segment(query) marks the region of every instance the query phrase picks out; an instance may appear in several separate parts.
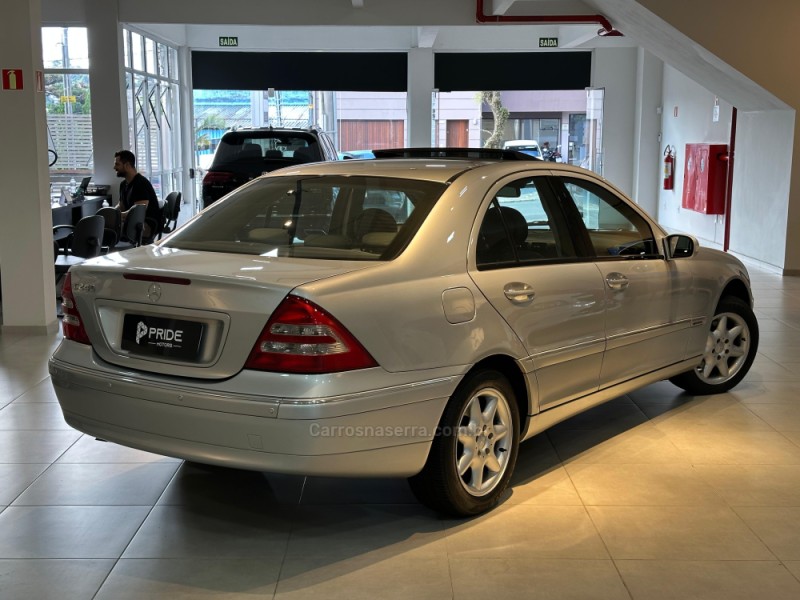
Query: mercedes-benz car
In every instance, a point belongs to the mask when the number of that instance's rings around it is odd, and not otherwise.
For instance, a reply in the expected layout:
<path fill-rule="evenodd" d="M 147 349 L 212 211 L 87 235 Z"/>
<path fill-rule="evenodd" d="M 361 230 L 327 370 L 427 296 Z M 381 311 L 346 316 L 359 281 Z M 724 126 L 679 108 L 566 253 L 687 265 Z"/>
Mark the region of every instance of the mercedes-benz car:
<path fill-rule="evenodd" d="M 63 340 L 48 365 L 66 422 L 82 432 L 131 447 L 203 463 L 270 472 L 314 475 L 407 477 L 418 499 L 441 512 L 466 516 L 488 510 L 500 500 L 514 469 L 520 443 L 578 412 L 665 378 L 693 394 L 721 393 L 735 386 L 747 373 L 757 352 L 758 332 L 747 268 L 732 255 L 701 246 L 691 235 L 669 234 L 617 188 L 592 172 L 504 150 L 408 149 L 376 152 L 376 160 L 306 164 L 275 171 L 247 183 L 154 245 L 91 259 L 69 271 L 63 290 Z"/>

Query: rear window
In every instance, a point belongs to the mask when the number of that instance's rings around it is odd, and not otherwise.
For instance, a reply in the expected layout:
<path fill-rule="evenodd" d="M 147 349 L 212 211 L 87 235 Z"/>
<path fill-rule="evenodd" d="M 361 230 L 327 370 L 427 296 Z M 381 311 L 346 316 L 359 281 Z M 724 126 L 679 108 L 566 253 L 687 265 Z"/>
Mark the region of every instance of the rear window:
<path fill-rule="evenodd" d="M 226 134 L 221 140 L 214 157 L 212 168 L 219 169 L 248 162 L 281 161 L 291 164 L 319 161 L 323 159 L 320 146 L 316 138 L 312 135 L 301 132 L 279 132 L 240 132 Z"/>
<path fill-rule="evenodd" d="M 226 199 L 212 206 L 170 238 L 163 246 L 173 248 L 218 252 L 341 260 L 390 260 L 399 255 L 413 237 L 437 200 L 448 186 L 442 183 L 394 178 L 355 176 L 323 176 L 309 177 L 287 176 L 260 179 L 238 190 Z"/>

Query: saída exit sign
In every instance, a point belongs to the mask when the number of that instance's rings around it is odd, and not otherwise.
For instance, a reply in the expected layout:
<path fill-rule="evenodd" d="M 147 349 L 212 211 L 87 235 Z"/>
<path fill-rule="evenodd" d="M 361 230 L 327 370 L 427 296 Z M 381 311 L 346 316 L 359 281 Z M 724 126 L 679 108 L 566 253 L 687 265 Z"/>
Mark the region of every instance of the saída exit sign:
<path fill-rule="evenodd" d="M 219 36 L 219 47 L 238 47 L 239 43 L 238 42 L 238 37 L 232 36 Z"/>
<path fill-rule="evenodd" d="M 539 48 L 554 48 L 558 47 L 558 37 L 539 37 Z"/>

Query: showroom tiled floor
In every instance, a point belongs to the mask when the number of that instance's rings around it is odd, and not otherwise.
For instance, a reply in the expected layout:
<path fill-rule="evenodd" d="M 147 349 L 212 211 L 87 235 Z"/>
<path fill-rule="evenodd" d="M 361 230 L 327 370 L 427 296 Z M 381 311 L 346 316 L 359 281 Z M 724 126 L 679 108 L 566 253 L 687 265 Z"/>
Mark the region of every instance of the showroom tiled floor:
<path fill-rule="evenodd" d="M 222 598 L 472 599 L 494 595 L 523 598 L 659 600 L 663 598 L 796 600 L 800 593 L 800 281 L 752 269 L 762 341 L 753 370 L 743 384 L 729 394 L 692 398 L 666 382 L 652 385 L 572 419 L 523 444 L 513 482 L 504 503 L 490 514 L 467 520 L 444 519 L 416 504 L 404 480 L 343 480 L 279 476 L 198 466 L 121 447 L 77 433 L 64 423 L 50 385 L 46 363 L 59 338 L 0 334 L 0 599 L 112 600 Z"/>

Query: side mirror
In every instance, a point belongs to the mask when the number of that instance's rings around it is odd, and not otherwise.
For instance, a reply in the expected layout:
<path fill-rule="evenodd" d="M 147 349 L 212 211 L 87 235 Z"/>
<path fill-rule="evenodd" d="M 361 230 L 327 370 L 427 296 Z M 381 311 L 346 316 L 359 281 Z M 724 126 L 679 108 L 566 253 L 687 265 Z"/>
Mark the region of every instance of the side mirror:
<path fill-rule="evenodd" d="M 665 241 L 666 247 L 666 254 L 669 259 L 692 257 L 696 249 L 699 245 L 696 239 L 691 236 L 683 234 L 674 234 L 667 237 Z"/>

